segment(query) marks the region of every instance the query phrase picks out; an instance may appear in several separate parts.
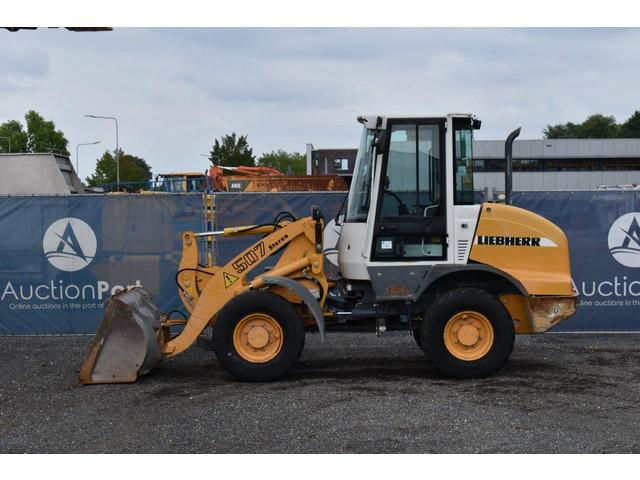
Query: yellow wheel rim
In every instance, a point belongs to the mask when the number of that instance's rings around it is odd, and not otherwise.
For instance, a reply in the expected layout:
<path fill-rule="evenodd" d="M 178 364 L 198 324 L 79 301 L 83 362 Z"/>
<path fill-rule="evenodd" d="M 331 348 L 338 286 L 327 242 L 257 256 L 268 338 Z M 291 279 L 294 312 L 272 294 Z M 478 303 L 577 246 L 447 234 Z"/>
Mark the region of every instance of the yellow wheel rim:
<path fill-rule="evenodd" d="M 242 318 L 235 328 L 233 334 L 233 340 L 234 346 L 237 352 L 243 359 L 253 363 L 262 363 L 270 361 L 277 356 L 281 349 L 283 344 L 283 334 L 282 329 L 276 319 L 266 314 L 258 313 L 253 313 Z"/>
<path fill-rule="evenodd" d="M 483 315 L 474 311 L 464 311 L 458 313 L 449 319 L 444 330 L 444 340 L 447 350 L 455 357 L 461 360 L 468 361 L 478 360 L 488 353 L 492 346 L 494 341 L 494 333 L 493 328 L 489 320 Z"/>

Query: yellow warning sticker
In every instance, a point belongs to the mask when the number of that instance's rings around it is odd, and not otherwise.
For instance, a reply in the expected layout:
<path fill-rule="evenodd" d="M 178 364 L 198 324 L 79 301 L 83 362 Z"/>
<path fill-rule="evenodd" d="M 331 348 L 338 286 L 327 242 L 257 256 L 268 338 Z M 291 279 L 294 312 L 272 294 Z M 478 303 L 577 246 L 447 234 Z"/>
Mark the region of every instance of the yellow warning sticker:
<path fill-rule="evenodd" d="M 223 272 L 224 282 L 225 289 L 226 289 L 238 280 L 239 277 L 233 275 L 226 272 Z"/>

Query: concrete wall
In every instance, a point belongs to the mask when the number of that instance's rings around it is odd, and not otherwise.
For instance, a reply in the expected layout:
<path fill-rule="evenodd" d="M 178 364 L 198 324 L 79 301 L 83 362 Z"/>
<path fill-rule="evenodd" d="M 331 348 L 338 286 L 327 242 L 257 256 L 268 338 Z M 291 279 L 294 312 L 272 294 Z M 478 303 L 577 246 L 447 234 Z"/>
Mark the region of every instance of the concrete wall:
<path fill-rule="evenodd" d="M 61 195 L 84 192 L 81 183 L 68 157 L 55 154 L 48 153 L 44 154 L 0 154 L 0 195 Z"/>

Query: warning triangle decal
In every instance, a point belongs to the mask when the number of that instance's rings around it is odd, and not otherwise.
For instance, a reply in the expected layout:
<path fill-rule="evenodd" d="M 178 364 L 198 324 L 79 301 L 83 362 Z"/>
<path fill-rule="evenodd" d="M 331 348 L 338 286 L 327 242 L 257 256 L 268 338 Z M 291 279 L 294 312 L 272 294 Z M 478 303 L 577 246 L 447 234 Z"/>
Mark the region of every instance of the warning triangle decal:
<path fill-rule="evenodd" d="M 226 272 L 223 272 L 224 282 L 225 289 L 227 288 L 237 281 L 239 277 L 233 275 Z"/>

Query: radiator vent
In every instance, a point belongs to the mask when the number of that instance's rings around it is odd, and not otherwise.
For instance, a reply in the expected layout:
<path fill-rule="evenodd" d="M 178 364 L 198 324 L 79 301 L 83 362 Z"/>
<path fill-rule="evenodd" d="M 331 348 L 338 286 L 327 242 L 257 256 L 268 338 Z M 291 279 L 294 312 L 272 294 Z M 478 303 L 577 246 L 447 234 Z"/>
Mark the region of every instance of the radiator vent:
<path fill-rule="evenodd" d="M 456 260 L 460 262 L 466 261 L 465 260 L 467 255 L 467 251 L 469 246 L 469 240 L 458 240 L 457 242 L 456 255 Z"/>

